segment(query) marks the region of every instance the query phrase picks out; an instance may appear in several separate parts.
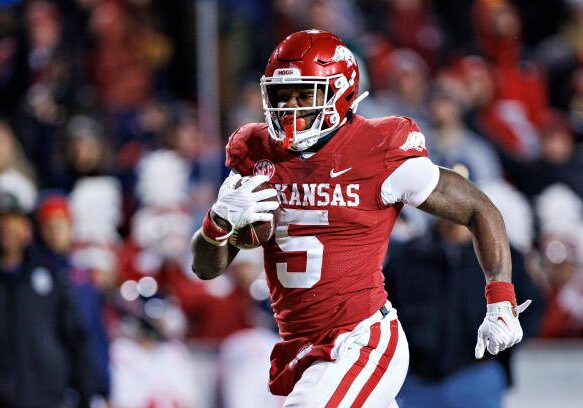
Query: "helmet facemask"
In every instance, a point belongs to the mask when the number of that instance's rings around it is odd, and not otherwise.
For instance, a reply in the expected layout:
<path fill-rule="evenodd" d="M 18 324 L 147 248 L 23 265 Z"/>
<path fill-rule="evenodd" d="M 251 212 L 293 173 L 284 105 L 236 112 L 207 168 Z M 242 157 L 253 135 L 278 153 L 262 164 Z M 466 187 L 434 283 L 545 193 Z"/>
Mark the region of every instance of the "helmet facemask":
<path fill-rule="evenodd" d="M 282 144 L 284 148 L 296 151 L 303 151 L 316 144 L 319 139 L 344 124 L 347 117 L 340 121 L 340 115 L 336 108 L 338 100 L 345 97 L 344 93 L 349 89 L 348 81 L 343 74 L 339 74 L 325 77 L 317 76 L 300 76 L 298 69 L 277 69 L 273 77 L 262 76 L 261 87 L 264 113 L 270 136 L 276 141 Z M 280 87 L 312 88 L 312 106 L 283 107 L 277 100 L 276 92 Z M 318 104 L 318 89 L 323 92 L 323 102 Z M 306 123 L 306 116 L 316 115 L 311 124 Z"/>

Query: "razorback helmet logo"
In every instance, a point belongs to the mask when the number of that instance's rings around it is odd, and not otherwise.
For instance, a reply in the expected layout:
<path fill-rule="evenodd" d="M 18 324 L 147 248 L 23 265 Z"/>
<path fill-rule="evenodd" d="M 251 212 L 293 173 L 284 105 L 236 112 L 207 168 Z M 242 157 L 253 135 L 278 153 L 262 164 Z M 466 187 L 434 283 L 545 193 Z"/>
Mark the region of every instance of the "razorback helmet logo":
<path fill-rule="evenodd" d="M 339 45 L 341 46 L 337 46 L 334 55 L 332 56 L 332 60 L 337 62 L 341 61 L 345 61 L 349 64 L 355 64 L 356 66 L 356 60 L 353 54 L 347 47 L 343 46 Z"/>

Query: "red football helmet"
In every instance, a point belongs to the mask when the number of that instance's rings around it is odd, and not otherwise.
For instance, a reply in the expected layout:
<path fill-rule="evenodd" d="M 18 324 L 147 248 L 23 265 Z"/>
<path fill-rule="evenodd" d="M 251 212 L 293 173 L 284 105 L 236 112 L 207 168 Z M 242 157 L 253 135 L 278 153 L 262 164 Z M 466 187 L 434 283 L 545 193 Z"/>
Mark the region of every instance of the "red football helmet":
<path fill-rule="evenodd" d="M 297 151 L 305 150 L 316 143 L 318 139 L 346 123 L 348 111 L 355 111 L 358 104 L 368 93 L 358 96 L 359 72 L 355 57 L 340 39 L 331 33 L 317 30 L 295 32 L 282 41 L 272 53 L 260 83 L 262 94 L 264 112 L 270 135 L 275 140 L 282 143 L 286 148 Z M 283 85 L 313 85 L 313 106 L 303 107 L 279 107 L 272 90 Z M 308 111 L 316 111 L 316 117 L 309 128 L 305 128 L 305 121 L 300 117 Z M 322 105 L 318 105 L 316 93 L 319 88 L 323 91 L 324 101 Z M 280 123 L 282 116 L 292 117 L 293 120 Z"/>

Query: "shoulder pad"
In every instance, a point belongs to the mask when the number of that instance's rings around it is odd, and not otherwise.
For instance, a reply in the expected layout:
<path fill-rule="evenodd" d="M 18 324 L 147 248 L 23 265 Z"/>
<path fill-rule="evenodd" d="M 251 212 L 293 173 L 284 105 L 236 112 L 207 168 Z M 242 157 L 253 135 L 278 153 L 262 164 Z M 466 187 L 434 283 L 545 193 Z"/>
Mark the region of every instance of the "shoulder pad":
<path fill-rule="evenodd" d="M 265 124 L 255 123 L 249 123 L 251 124 L 246 124 L 240 127 L 232 133 L 226 146 L 226 165 L 229 169 L 240 171 L 239 169 L 249 155 L 249 150 L 253 139 L 261 137 L 261 130 L 267 126 Z"/>

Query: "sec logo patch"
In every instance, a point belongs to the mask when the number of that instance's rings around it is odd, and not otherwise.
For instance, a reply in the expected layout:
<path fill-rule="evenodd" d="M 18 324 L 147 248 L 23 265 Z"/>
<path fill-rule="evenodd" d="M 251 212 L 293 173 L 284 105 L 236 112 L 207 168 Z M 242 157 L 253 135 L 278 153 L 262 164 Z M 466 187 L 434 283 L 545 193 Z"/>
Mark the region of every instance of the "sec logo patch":
<path fill-rule="evenodd" d="M 273 176 L 275 172 L 275 167 L 273 163 L 269 160 L 265 159 L 263 159 L 257 162 L 256 162 L 253 168 L 253 174 L 254 176 L 259 175 L 263 175 L 268 176 L 270 180 Z"/>

